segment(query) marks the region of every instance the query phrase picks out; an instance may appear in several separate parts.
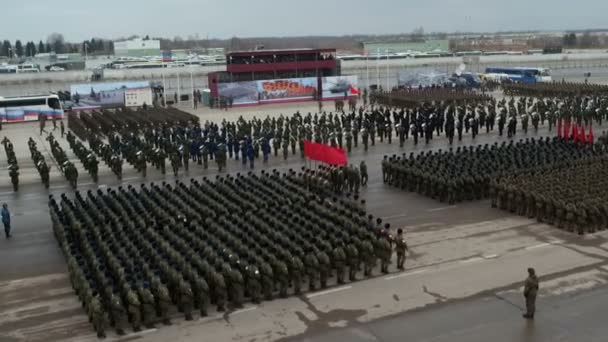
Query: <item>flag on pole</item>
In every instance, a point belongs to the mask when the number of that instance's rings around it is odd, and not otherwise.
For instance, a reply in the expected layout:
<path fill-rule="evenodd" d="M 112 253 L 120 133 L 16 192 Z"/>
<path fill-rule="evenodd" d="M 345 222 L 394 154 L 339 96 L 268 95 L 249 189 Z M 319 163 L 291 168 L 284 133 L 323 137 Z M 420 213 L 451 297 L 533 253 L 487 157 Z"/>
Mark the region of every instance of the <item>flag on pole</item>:
<path fill-rule="evenodd" d="M 590 123 L 589 134 L 587 138 L 587 142 L 591 144 L 594 143 L 594 138 L 592 126 L 592 123 Z"/>
<path fill-rule="evenodd" d="M 327 145 L 316 143 L 309 141 L 304 141 L 304 152 L 305 156 L 312 160 L 319 161 L 332 165 L 346 165 L 348 161 L 345 150 L 337 147 L 332 147 Z"/>
<path fill-rule="evenodd" d="M 349 91 L 351 94 L 358 95 L 360 94 L 360 91 L 358 89 L 351 85 Z"/>

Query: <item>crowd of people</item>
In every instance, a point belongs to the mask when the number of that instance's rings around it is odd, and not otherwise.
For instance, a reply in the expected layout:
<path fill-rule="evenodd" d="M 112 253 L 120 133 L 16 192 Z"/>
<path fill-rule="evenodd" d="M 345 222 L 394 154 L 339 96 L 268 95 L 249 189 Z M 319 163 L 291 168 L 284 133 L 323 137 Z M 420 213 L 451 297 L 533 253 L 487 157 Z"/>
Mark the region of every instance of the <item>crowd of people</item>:
<path fill-rule="evenodd" d="M 451 204 L 458 202 L 476 200 L 490 197 L 492 188 L 490 185 L 493 180 L 499 180 L 524 172 L 545 168 L 550 169 L 585 161 L 608 153 L 607 148 L 598 148 L 593 144 L 585 144 L 573 140 L 556 137 L 532 138 L 523 140 L 489 144 L 454 149 L 421 152 L 417 154 L 385 156 L 382 165 L 383 181 L 388 184 L 411 192 L 415 192 Z"/>
<path fill-rule="evenodd" d="M 581 235 L 598 231 L 608 229 L 608 158 L 604 155 L 592 155 L 579 160 L 567 161 L 558 166 L 552 165 L 546 165 L 524 172 L 493 180 L 490 182 L 491 205 L 518 215 L 526 216 L 571 232 L 575 232 Z"/>
<path fill-rule="evenodd" d="M 67 261 L 72 285 L 88 312 L 99 337 L 104 337 L 109 322 L 122 335 L 129 321 L 136 332 L 143 325 L 150 327 L 159 321 L 169 324 L 170 312 L 174 306 L 190 320 L 194 310 L 205 316 L 211 303 L 220 311 L 225 310 L 227 301 L 233 307 L 240 307 L 245 299 L 257 302 L 299 293 L 306 289 L 310 291 L 372 275 L 379 259 L 381 273 L 388 273 L 393 250 L 397 252 L 399 269 L 403 269 L 407 247 L 401 230 L 393 237 L 389 224 L 368 214 L 362 204 L 345 198 L 329 197 L 317 193 L 301 172 L 290 171 L 284 174 L 274 170 L 267 172 L 217 176 L 215 180 L 204 178 L 200 182 L 192 179 L 188 185 L 182 182 L 145 185 L 76 194 L 73 200 L 64 195 L 57 201 L 51 196 L 49 204 L 54 233 Z"/>

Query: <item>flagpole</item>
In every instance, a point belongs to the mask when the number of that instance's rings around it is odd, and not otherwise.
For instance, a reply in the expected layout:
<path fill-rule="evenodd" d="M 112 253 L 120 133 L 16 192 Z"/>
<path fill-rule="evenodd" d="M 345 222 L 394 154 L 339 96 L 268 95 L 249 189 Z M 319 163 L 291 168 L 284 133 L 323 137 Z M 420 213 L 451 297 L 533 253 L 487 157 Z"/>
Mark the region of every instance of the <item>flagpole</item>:
<path fill-rule="evenodd" d="M 380 58 L 379 51 L 380 51 L 378 47 L 377 50 L 376 66 L 377 76 L 377 82 L 376 87 L 378 88 L 380 86 L 379 69 L 379 62 Z"/>
<path fill-rule="evenodd" d="M 369 90 L 370 83 L 370 79 L 369 64 L 369 55 L 368 51 L 365 51 L 366 57 L 366 67 L 367 81 L 367 85 L 366 85 Z"/>
<path fill-rule="evenodd" d="M 163 107 L 165 108 L 167 107 L 166 98 L 166 87 L 165 70 L 165 64 L 163 60 L 162 80 L 163 84 L 163 94 L 162 92 L 163 100 Z"/>
<path fill-rule="evenodd" d="M 194 90 L 194 82 L 193 77 L 192 64 L 190 65 L 190 69 L 191 87 L 191 92 L 192 102 L 192 106 L 193 110 L 195 108 L 194 101 L 195 101 L 194 96 L 195 91 Z"/>
<path fill-rule="evenodd" d="M 178 88 L 177 93 L 178 91 L 178 97 L 177 101 L 175 105 L 177 106 L 181 100 L 181 90 L 180 75 L 178 70 L 177 75 L 177 84 Z"/>
<path fill-rule="evenodd" d="M 386 85 L 387 83 L 386 91 L 388 92 L 390 89 L 390 74 L 389 70 L 390 66 L 389 61 L 389 51 L 387 48 L 386 52 L 387 56 L 387 80 Z"/>

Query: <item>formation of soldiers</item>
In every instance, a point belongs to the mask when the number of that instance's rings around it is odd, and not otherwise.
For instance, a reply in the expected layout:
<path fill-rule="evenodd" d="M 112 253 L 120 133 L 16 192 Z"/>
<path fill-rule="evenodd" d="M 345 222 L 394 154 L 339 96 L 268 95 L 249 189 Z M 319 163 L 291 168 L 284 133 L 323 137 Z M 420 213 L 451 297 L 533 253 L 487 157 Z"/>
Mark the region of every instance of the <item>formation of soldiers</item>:
<path fill-rule="evenodd" d="M 361 272 L 370 277 L 379 259 L 381 272 L 388 273 L 394 244 L 398 257 L 398 268 L 403 269 L 407 247 L 401 229 L 395 239 L 390 233 L 390 225 L 378 218 L 375 223 L 359 202 L 322 196 L 312 191 L 303 174 L 290 171 L 282 174 L 274 170 L 257 174 L 217 176 L 215 181 L 205 178 L 199 181 L 192 179 L 189 184 L 178 181 L 173 185 L 167 184 L 111 189 L 83 194 L 77 192 L 73 201 L 63 194 L 59 202 L 51 197 L 49 205 L 55 235 L 68 263 L 72 285 L 88 312 L 99 337 L 103 337 L 110 323 L 121 335 L 129 322 L 137 332 L 142 324 L 150 327 L 160 320 L 168 325 L 175 306 L 190 320 L 196 310 L 204 317 L 212 304 L 220 311 L 225 310 L 227 301 L 234 308 L 240 307 L 246 298 L 254 302 L 301 293 L 305 286 L 310 292 L 337 283 L 356 280 Z"/>
<path fill-rule="evenodd" d="M 28 147 L 30 151 L 31 157 L 38 172 L 41 178 L 43 185 L 48 189 L 50 185 L 50 168 L 47 164 L 45 160 L 44 156 L 37 148 L 37 143 L 30 137 L 28 140 Z"/>
<path fill-rule="evenodd" d="M 15 152 L 14 151 L 14 147 L 11 141 L 5 136 L 2 141 L 2 144 L 4 148 L 7 159 L 9 174 L 14 192 L 18 191 L 19 183 L 19 168 Z"/>
<path fill-rule="evenodd" d="M 418 106 L 422 103 L 426 103 L 436 101 L 450 102 L 459 104 L 469 102 L 484 102 L 490 100 L 490 96 L 470 89 L 442 88 L 409 88 L 405 89 L 401 89 L 388 92 L 377 91 L 371 93 L 372 103 L 387 106 L 409 108 Z"/>
<path fill-rule="evenodd" d="M 64 176 L 68 181 L 71 186 L 75 189 L 77 188 L 78 172 L 76 167 L 68 158 L 66 153 L 55 138 L 50 132 L 46 139 L 48 141 L 51 148 L 51 153 Z"/>
<path fill-rule="evenodd" d="M 330 166 L 320 165 L 317 170 L 304 167 L 302 167 L 303 178 L 306 186 L 313 189 L 318 193 L 322 193 L 327 196 L 331 194 L 346 194 L 348 198 L 352 194 L 357 201 L 360 188 L 367 185 L 369 177 L 365 161 L 361 161 L 358 167 L 354 165 L 336 166 Z M 363 205 L 366 202 L 362 201 Z"/>
<path fill-rule="evenodd" d="M 601 96 L 608 93 L 608 86 L 600 84 L 593 84 L 569 82 L 554 82 L 550 83 L 542 82 L 531 84 L 516 83 L 503 85 L 503 89 L 506 95 L 511 96 L 523 96 L 546 97 L 558 97 L 581 96 Z"/>
<path fill-rule="evenodd" d="M 608 228 L 608 158 L 604 155 L 587 156 L 580 160 L 564 163 L 558 167 L 542 167 L 515 175 L 507 176 L 491 182 L 491 205 L 510 212 L 556 226 L 561 229 L 580 234 L 591 233 Z"/>
<path fill-rule="evenodd" d="M 418 154 L 385 156 L 382 165 L 383 181 L 388 184 L 411 192 L 415 192 L 451 204 L 458 202 L 486 198 L 492 195 L 490 184 L 493 180 L 500 179 L 527 171 L 543 168 L 551 169 L 565 165 L 574 165 L 579 161 L 606 154 L 606 149 L 597 149 L 595 144 L 583 144 L 572 140 L 555 137 L 551 138 L 547 137 L 538 139 L 531 138 L 514 143 L 513 141 L 460 148 L 444 150 L 422 152 Z"/>
<path fill-rule="evenodd" d="M 66 138 L 70 147 L 74 153 L 82 163 L 85 169 L 91 176 L 94 182 L 98 181 L 98 162 L 96 157 L 91 150 L 87 149 L 82 142 L 80 142 L 72 132 L 68 132 Z"/>

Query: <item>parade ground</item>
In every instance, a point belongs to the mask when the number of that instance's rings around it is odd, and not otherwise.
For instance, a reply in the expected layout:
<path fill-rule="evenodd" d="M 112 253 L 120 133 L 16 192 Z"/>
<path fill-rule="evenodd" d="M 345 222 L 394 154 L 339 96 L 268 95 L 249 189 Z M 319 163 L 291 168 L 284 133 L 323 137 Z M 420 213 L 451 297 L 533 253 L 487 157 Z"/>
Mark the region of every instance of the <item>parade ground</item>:
<path fill-rule="evenodd" d="M 220 313 L 212 309 L 208 317 L 185 321 L 182 314 L 175 312 L 172 326 L 162 326 L 119 337 L 109 328 L 107 341 L 237 341 L 256 342 L 280 340 L 291 341 L 566 341 L 602 341 L 606 339 L 603 318 L 606 314 L 608 271 L 608 231 L 580 236 L 492 208 L 488 200 L 447 205 L 413 193 L 404 192 L 383 184 L 380 166 L 382 156 L 448 148 L 446 137 L 438 136 L 427 145 L 414 146 L 410 138 L 402 149 L 398 144 L 377 143 L 366 152 L 360 146 L 349 155 L 349 163 L 356 165 L 364 159 L 369 167 L 370 182 L 361 192 L 370 213 L 404 230 L 410 250 L 404 271 L 397 271 L 394 260 L 387 276 L 375 270 L 374 277 L 286 299 L 278 299 Z M 19 192 L 13 193 L 7 171 L 0 172 L 0 202 L 7 203 L 13 215 L 13 239 L 0 241 L 0 341 L 93 341 L 97 339 L 85 312 L 71 288 L 66 264 L 52 232 L 47 201 L 50 194 L 71 193 L 71 189 L 53 162 L 44 134 L 39 135 L 37 122 L 4 126 L 0 134 L 9 138 L 14 144 L 21 172 Z M 150 168 L 146 180 L 129 165 L 125 167 L 121 182 L 101 163 L 99 183 L 95 183 L 84 171 L 80 172 L 78 191 L 156 182 L 174 182 L 176 177 Z M 317 103 L 218 110 L 206 109 L 190 110 L 204 120 L 217 122 L 245 117 L 316 112 Z M 535 267 L 541 281 L 536 320 L 530 321 L 520 318 L 525 306 L 522 289 L 527 267 Z M 31 136 L 52 166 L 50 188 L 44 188 L 31 161 L 26 141 Z M 265 169 L 289 170 L 312 165 L 292 154 L 287 161 L 272 156 L 267 165 L 256 161 L 255 172 Z M 192 163 L 188 172 L 180 171 L 179 179 L 214 177 L 219 172 L 212 161 L 208 170 Z M 474 141 L 467 135 L 453 147 L 491 143 L 508 139 L 484 131 Z M 537 134 L 519 132 L 515 139 L 555 135 L 542 126 Z M 238 161 L 228 160 L 227 174 L 248 171 Z M 84 169 L 63 138 L 58 140 L 80 171 Z M 6 170 L 6 157 L 1 157 L 0 168 Z M 607 127 L 594 127 L 597 136 Z M 333 111 L 333 103 L 327 102 L 325 110 Z M 45 130 L 53 129 L 48 122 Z"/>

